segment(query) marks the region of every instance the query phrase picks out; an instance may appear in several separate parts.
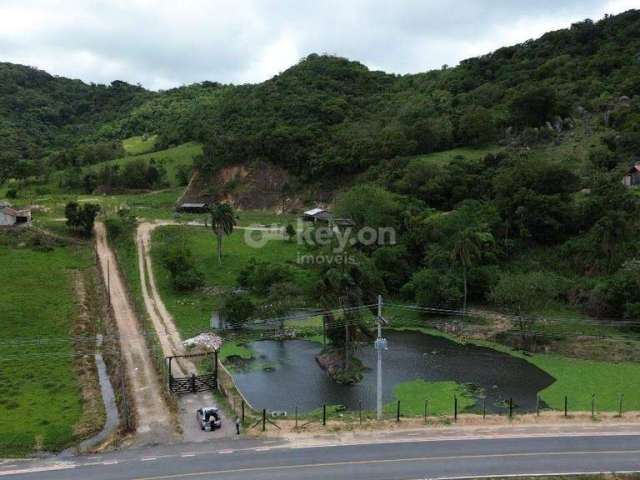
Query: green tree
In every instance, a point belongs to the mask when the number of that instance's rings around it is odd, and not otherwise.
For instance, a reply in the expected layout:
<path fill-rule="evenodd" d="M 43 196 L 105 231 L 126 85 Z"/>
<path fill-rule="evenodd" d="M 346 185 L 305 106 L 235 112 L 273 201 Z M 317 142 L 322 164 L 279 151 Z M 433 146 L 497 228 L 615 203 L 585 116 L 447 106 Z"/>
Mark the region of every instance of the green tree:
<path fill-rule="evenodd" d="M 236 223 L 234 212 L 232 206 L 227 203 L 219 203 L 210 208 L 211 225 L 217 240 L 217 250 L 218 262 L 222 264 L 222 244 L 224 236 L 231 234 Z"/>
<path fill-rule="evenodd" d="M 221 312 L 225 324 L 229 324 L 234 328 L 240 328 L 253 316 L 256 311 L 255 305 L 247 295 L 233 293 L 226 296 L 223 301 Z"/>
<path fill-rule="evenodd" d="M 517 324 L 520 333 L 523 348 L 530 349 L 531 345 L 530 341 L 533 328 L 538 318 L 543 312 L 545 308 L 557 300 L 566 287 L 564 279 L 552 273 L 538 272 L 528 273 L 503 273 L 498 282 L 491 291 L 490 300 L 503 309 L 515 315 Z"/>
<path fill-rule="evenodd" d="M 494 246 L 494 240 L 493 236 L 486 225 L 480 225 L 482 226 L 468 227 L 456 233 L 452 240 L 451 252 L 450 253 L 451 260 L 462 268 L 463 276 L 463 313 L 466 312 L 468 292 L 468 288 L 467 275 L 468 269 L 478 262 L 481 258 L 483 254 L 483 249 L 490 248 Z"/>
<path fill-rule="evenodd" d="M 79 231 L 84 237 L 90 237 L 93 230 L 95 219 L 101 209 L 99 205 L 90 203 L 86 203 L 81 206 L 76 202 L 69 202 L 65 207 L 66 226 Z"/>
<path fill-rule="evenodd" d="M 287 238 L 288 241 L 292 241 L 294 237 L 295 237 L 297 233 L 294 226 L 291 224 L 287 224 L 287 225 L 285 229 L 285 234 Z"/>

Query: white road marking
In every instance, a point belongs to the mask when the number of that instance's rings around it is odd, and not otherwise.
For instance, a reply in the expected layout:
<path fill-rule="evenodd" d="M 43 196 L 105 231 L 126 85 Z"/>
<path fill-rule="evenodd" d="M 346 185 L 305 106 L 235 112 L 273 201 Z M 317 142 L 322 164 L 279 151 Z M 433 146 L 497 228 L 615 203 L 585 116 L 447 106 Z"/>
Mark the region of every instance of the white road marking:
<path fill-rule="evenodd" d="M 157 460 L 157 457 L 149 457 L 145 458 L 142 458 L 141 461 L 144 462 Z"/>
<path fill-rule="evenodd" d="M 186 454 L 182 454 L 181 457 L 184 458 L 190 457 L 194 457 L 197 455 L 194 453 L 184 453 Z"/>
<path fill-rule="evenodd" d="M 225 450 L 221 450 L 216 453 L 220 454 L 228 454 L 233 453 L 233 450 L 231 449 L 223 449 Z"/>
<path fill-rule="evenodd" d="M 25 469 L 9 470 L 4 471 L 0 472 L 0 476 L 17 475 L 21 474 L 38 473 L 71 469 L 77 468 L 75 464 L 69 464 L 67 465 L 54 465 L 46 467 L 37 467 Z"/>

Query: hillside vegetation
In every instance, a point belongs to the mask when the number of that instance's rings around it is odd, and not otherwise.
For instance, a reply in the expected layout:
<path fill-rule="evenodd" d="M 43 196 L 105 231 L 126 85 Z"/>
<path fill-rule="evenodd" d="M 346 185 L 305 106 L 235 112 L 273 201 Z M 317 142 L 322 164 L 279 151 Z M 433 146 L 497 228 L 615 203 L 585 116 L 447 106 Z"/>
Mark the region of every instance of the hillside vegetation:
<path fill-rule="evenodd" d="M 621 176 L 640 156 L 640 11 L 633 10 L 595 22 L 587 20 L 529 41 L 461 62 L 458 66 L 403 76 L 376 71 L 344 58 L 313 54 L 271 79 L 255 85 L 228 86 L 207 82 L 155 93 L 115 81 L 109 88 L 54 77 L 28 68 L 3 63 L 0 67 L 6 85 L 0 93 L 5 135 L 0 135 L 4 179 L 10 177 L 9 191 L 19 198 L 22 190 L 60 175 L 59 188 L 72 192 L 107 193 L 121 190 L 156 189 L 183 183 L 192 155 L 200 190 L 231 203 L 241 195 L 262 198 L 272 194 L 281 208 L 304 192 L 323 192 L 305 204 L 328 199 L 339 215 L 353 219 L 356 227 L 393 227 L 398 235 L 396 245 L 352 245 L 361 263 L 340 273 L 347 283 L 368 284 L 353 302 L 364 301 L 377 290 L 422 305 L 464 309 L 470 303 L 489 304 L 521 316 L 567 307 L 605 318 L 637 318 L 640 308 L 634 293 L 640 285 L 637 238 L 640 207 L 635 190 L 622 187 Z M 266 172 L 265 164 L 286 173 L 278 183 L 267 177 L 254 192 L 238 176 L 221 186 L 209 180 L 243 166 Z M 160 162 L 161 156 L 166 152 L 188 151 L 183 160 Z M 321 267 L 321 276 L 333 269 Z"/>

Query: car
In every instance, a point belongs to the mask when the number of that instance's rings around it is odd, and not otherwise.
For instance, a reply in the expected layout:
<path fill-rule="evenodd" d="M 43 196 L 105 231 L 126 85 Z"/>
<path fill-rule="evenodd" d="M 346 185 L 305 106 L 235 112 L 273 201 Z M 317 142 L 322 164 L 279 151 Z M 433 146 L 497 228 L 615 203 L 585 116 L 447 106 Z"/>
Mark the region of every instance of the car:
<path fill-rule="evenodd" d="M 221 427 L 222 419 L 221 415 L 218 408 L 214 406 L 207 407 L 201 407 L 196 410 L 196 418 L 199 425 L 202 431 L 213 431 Z"/>

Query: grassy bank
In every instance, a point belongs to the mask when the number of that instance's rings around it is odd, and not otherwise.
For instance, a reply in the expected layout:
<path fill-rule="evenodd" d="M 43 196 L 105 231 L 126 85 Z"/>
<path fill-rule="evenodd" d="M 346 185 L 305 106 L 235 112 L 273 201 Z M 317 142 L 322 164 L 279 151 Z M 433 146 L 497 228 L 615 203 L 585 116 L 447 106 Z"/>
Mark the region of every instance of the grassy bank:
<path fill-rule="evenodd" d="M 261 248 L 253 248 L 246 243 L 244 230 L 237 230 L 224 239 L 222 264 L 218 263 L 215 238 L 210 230 L 200 227 L 167 226 L 159 228 L 153 232 L 152 250 L 153 266 L 159 291 L 168 309 L 173 316 L 179 329 L 185 337 L 209 327 L 212 312 L 220 306 L 221 291 L 236 287 L 237 274 L 253 259 L 276 263 L 286 263 L 293 266 L 295 276 L 294 281 L 306 286 L 312 279 L 308 271 L 298 268 L 295 263 L 299 251 L 304 251 L 304 247 L 298 245 L 294 242 L 279 240 L 271 240 Z M 189 292 L 177 292 L 172 287 L 169 273 L 162 264 L 160 257 L 160 247 L 170 241 L 184 241 L 198 260 L 198 267 L 204 275 L 207 288 Z"/>
<path fill-rule="evenodd" d="M 54 247 L 50 250 L 0 245 L 0 266 L 4 280 L 0 295 L 0 382 L 0 456 L 26 455 L 36 450 L 58 451 L 78 441 L 75 429 L 82 415 L 81 390 L 74 367 L 74 345 L 70 336 L 79 313 L 74 286 L 73 273 L 89 269 L 93 263 L 90 247 Z"/>

